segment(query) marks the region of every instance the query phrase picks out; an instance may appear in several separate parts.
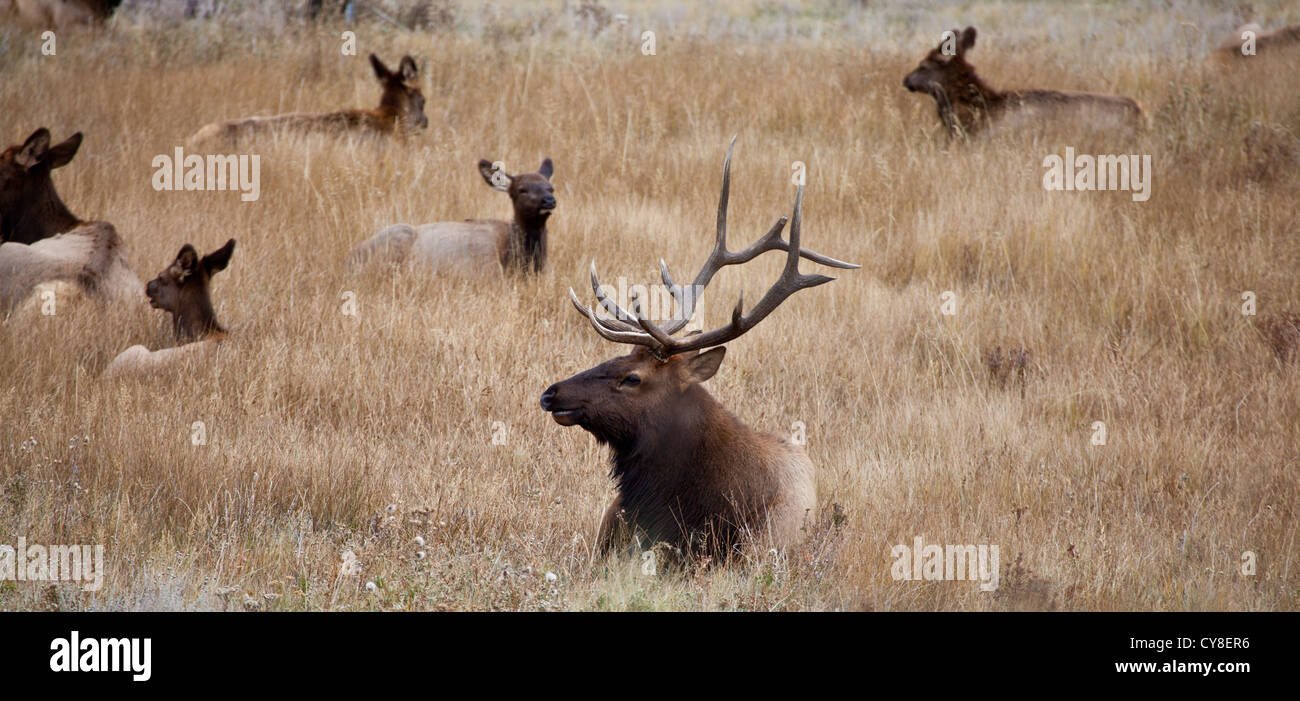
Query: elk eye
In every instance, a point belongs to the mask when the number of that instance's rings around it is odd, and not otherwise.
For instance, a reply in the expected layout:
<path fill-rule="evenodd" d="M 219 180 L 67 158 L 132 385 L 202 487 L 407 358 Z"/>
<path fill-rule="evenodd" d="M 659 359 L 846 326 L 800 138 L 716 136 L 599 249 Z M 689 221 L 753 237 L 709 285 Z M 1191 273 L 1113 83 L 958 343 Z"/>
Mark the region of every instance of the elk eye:
<path fill-rule="evenodd" d="M 620 383 L 620 387 L 633 387 L 638 386 L 641 382 L 640 376 L 632 372 L 623 378 Z"/>

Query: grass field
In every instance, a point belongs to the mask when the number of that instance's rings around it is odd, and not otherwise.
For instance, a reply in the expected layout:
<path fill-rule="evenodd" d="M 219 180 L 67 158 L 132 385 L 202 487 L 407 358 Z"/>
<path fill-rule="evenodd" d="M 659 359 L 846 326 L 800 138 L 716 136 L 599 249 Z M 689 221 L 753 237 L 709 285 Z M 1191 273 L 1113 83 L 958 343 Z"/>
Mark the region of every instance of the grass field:
<path fill-rule="evenodd" d="M 11 319 L 0 325 L 0 542 L 104 544 L 108 571 L 102 590 L 0 581 L 0 609 L 985 610 L 1295 610 L 1300 602 L 1300 372 L 1275 357 L 1260 330 L 1267 316 L 1300 309 L 1300 94 L 1294 90 L 1295 58 L 1228 69 L 1202 63 L 1208 52 L 1248 20 L 1270 27 L 1300 22 L 1295 5 L 1254 2 L 1254 15 L 1211 2 L 1076 5 L 1072 3 L 795 3 L 731 1 L 710 9 L 652 4 L 440 4 L 434 28 L 410 32 L 376 16 L 312 26 L 253 8 L 189 22 L 128 7 L 103 31 L 59 33 L 56 56 L 41 56 L 39 30 L 0 24 L 0 102 L 4 147 L 47 125 L 57 140 L 84 131 L 81 153 L 53 179 L 74 214 L 115 225 L 143 282 L 165 267 L 186 241 L 207 252 L 235 237 L 234 261 L 213 283 L 218 316 L 232 333 L 214 362 L 143 380 L 103 381 L 98 374 L 128 345 L 172 346 L 169 322 L 146 304 Z M 710 250 L 723 156 L 734 133 L 731 246 L 745 245 L 793 207 L 792 162 L 807 164 L 803 245 L 863 265 L 828 285 L 798 294 L 730 349 L 709 390 L 750 426 L 789 436 L 801 422 L 818 476 L 820 516 L 805 546 L 722 568 L 644 576 L 637 562 L 592 556 L 597 523 L 612 495 L 604 449 L 582 430 L 557 426 L 536 403 L 546 386 L 625 351 L 598 338 L 568 304 L 569 286 L 588 298 L 587 266 L 594 257 L 605 279 L 655 282 L 659 257 L 686 278 Z M 393 66 L 404 52 L 417 58 L 430 128 L 408 142 L 292 135 L 261 139 L 261 198 L 243 203 L 236 192 L 155 192 L 150 164 L 213 119 L 374 105 L 380 92 L 364 56 L 372 50 Z M 557 195 L 548 268 L 537 277 L 436 278 L 405 270 L 347 276 L 345 254 L 384 225 L 509 215 L 509 200 L 484 185 L 474 166 L 481 157 L 529 172 L 551 156 Z M 981 32 L 969 59 L 991 83 L 1132 95 L 1150 114 L 1150 129 L 1126 135 L 1059 126 L 961 143 L 942 134 L 931 98 L 903 90 L 902 80 L 947 29 L 972 24 Z M 1068 146 L 1087 154 L 1151 154 L 1152 197 L 1137 203 L 1126 192 L 1045 192 L 1042 160 Z M 890 548 L 920 536 L 928 543 L 1000 545 L 1000 587 L 989 593 L 968 581 L 895 581 Z M 738 293 L 753 301 L 779 273 L 779 255 L 722 274 L 702 302 L 706 326 L 723 324 Z M 989 356 L 1025 348 L 1027 363 L 999 379 Z M 341 30 L 357 32 L 357 56 L 341 55 Z M 655 56 L 641 53 L 643 29 L 655 30 Z M 1255 294 L 1258 315 L 1242 315 L 1245 291 Z M 941 313 L 943 293 L 955 294 L 956 314 Z M 1255 554 L 1255 574 L 1241 574 L 1244 552 Z M 355 294 L 357 315 L 343 314 L 344 293 Z"/>

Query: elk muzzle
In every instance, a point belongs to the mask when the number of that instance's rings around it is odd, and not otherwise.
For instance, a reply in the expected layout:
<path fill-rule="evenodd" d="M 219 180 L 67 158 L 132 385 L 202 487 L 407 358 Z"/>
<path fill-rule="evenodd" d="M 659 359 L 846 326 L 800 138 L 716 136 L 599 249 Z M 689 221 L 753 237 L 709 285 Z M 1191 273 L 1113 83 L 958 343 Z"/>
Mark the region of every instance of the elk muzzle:
<path fill-rule="evenodd" d="M 577 423 L 580 411 L 576 408 L 564 408 L 557 399 L 559 385 L 555 384 L 549 387 L 541 396 L 540 402 L 541 408 L 551 414 L 556 423 L 565 426 L 571 426 Z"/>
<path fill-rule="evenodd" d="M 155 309 L 159 309 L 162 308 L 158 301 L 158 297 L 160 290 L 159 280 L 156 278 L 149 281 L 146 286 L 145 289 L 146 296 L 148 297 L 150 306 Z"/>

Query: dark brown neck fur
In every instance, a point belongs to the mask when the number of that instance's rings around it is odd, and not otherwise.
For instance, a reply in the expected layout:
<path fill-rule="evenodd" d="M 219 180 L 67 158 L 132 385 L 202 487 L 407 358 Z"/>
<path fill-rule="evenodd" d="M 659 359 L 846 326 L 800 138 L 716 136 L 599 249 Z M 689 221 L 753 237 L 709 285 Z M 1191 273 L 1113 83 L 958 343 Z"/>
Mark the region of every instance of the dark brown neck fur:
<path fill-rule="evenodd" d="M 209 296 L 204 289 L 204 294 L 187 295 L 181 302 L 181 307 L 172 316 L 173 327 L 176 337 L 182 341 L 198 340 L 214 333 L 223 333 L 226 331 L 218 322 Z"/>
<path fill-rule="evenodd" d="M 0 213 L 0 241 L 9 241 L 29 244 L 70 230 L 83 222 L 71 213 L 59 197 L 53 186 L 47 167 L 44 177 L 33 178 L 33 183 L 18 199 L 19 205 L 13 211 Z"/>
<path fill-rule="evenodd" d="M 745 536 L 741 523 L 754 523 L 777 491 L 769 473 L 758 465 L 739 462 L 743 457 L 727 450 L 728 445 L 761 445 L 763 439 L 697 385 L 693 385 L 667 406 L 656 407 L 655 414 L 635 427 L 626 443 L 611 443 L 611 474 L 630 521 L 646 532 L 652 541 L 664 541 L 691 553 L 723 557 Z"/>
<path fill-rule="evenodd" d="M 539 272 L 545 267 L 547 252 L 547 236 L 546 225 L 549 215 L 523 219 L 517 213 L 515 218 L 510 224 L 508 235 L 508 244 L 503 263 L 508 269 L 513 268 L 527 272 Z"/>

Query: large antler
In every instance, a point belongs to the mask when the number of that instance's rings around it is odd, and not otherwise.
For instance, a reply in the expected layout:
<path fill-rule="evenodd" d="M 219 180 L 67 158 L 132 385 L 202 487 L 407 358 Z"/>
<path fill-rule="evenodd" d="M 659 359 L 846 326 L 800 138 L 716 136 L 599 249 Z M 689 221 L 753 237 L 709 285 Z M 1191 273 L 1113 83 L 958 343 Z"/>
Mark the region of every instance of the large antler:
<path fill-rule="evenodd" d="M 691 285 L 685 288 L 675 283 L 662 259 L 659 264 L 663 283 L 679 307 L 678 318 L 661 328 L 645 315 L 639 296 L 634 289 L 632 299 L 633 314 L 629 314 L 605 294 L 599 282 L 594 260 L 590 272 L 592 287 L 597 300 L 613 318 L 598 318 L 593 310 L 580 302 L 575 292 L 570 288 L 571 300 L 577 310 L 588 318 L 597 332 L 607 340 L 649 347 L 660 358 L 689 351 L 720 345 L 738 337 L 756 325 L 796 291 L 821 285 L 834 279 L 820 274 L 806 275 L 798 272 L 799 257 L 836 268 L 855 269 L 861 266 L 828 257 L 800 247 L 801 217 L 803 186 L 798 186 L 792 218 L 782 216 L 763 237 L 742 251 L 732 252 L 726 248 L 726 219 L 729 195 L 731 158 L 736 138 L 732 137 L 726 156 L 718 211 L 716 245 Z M 672 335 L 688 325 L 696 310 L 696 300 L 718 271 L 725 266 L 743 264 L 772 249 L 786 251 L 787 257 L 781 276 L 748 314 L 743 314 L 743 294 L 733 311 L 731 321 L 721 328 L 678 338 Z M 780 235 L 788 220 L 790 224 L 790 239 L 787 243 Z"/>

